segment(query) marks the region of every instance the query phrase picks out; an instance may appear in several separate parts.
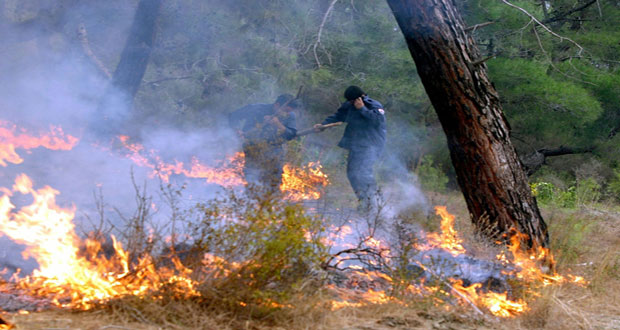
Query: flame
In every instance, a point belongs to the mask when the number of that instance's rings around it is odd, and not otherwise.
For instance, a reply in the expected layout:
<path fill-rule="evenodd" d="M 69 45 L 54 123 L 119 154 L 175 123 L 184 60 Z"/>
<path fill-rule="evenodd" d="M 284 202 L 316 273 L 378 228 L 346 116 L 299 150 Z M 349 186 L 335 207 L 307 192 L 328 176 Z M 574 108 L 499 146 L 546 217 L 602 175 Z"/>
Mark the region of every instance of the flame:
<path fill-rule="evenodd" d="M 159 176 L 164 182 L 168 182 L 172 174 L 183 175 L 189 178 L 203 178 L 208 183 L 216 184 L 228 187 L 232 187 L 245 184 L 243 177 L 244 153 L 239 152 L 218 163 L 214 168 L 201 163 L 195 156 L 188 165 L 176 160 L 172 163 L 164 162 L 155 150 L 146 150 L 143 145 L 136 143 L 131 143 L 128 136 L 121 136 L 117 138 L 128 152 L 127 157 L 133 161 L 136 165 L 152 169 L 151 177 Z M 322 167 L 319 162 L 310 162 L 301 168 L 295 167 L 286 163 L 283 168 L 282 182 L 280 189 L 286 200 L 297 202 L 303 200 L 315 200 L 321 197 L 320 188 L 329 185 L 328 176 L 322 172 Z"/>
<path fill-rule="evenodd" d="M 436 214 L 441 217 L 441 225 L 440 223 L 441 233 L 427 233 L 425 238 L 426 242 L 425 244 L 416 244 L 416 248 L 423 250 L 429 250 L 435 248 L 440 248 L 445 250 L 455 256 L 465 253 L 466 251 L 462 244 L 462 240 L 458 237 L 458 233 L 454 229 L 454 222 L 455 218 L 454 215 L 450 214 L 445 206 L 436 206 L 435 208 Z"/>
<path fill-rule="evenodd" d="M 544 265 L 549 263 L 554 264 L 553 256 L 549 249 L 538 246 L 527 250 L 522 248 L 521 244 L 527 237 L 525 234 L 516 232 L 510 238 L 510 242 L 508 249 L 512 256 L 509 260 L 510 263 L 516 266 L 520 270 L 514 275 L 520 279 L 530 281 L 537 281 L 541 283 L 545 286 L 555 284 L 572 283 L 584 286 L 589 283 L 583 277 L 570 275 L 565 276 L 555 273 L 549 274 L 549 269 Z M 504 254 L 501 253 L 497 255 L 497 259 L 504 262 L 509 262 Z"/>
<path fill-rule="evenodd" d="M 173 270 L 158 268 L 156 272 L 151 258 L 147 256 L 139 259 L 135 267 L 130 267 L 128 252 L 123 249 L 120 243 L 114 239 L 115 255 L 109 259 L 100 255 L 101 247 L 98 241 L 88 239 L 83 242 L 76 236 L 72 222 L 75 212 L 75 207 L 63 208 L 57 205 L 55 199 L 59 192 L 48 186 L 34 190 L 32 180 L 22 173 L 17 178 L 11 190 L 4 189 L 0 201 L 0 233 L 25 246 L 24 258 L 31 257 L 37 261 L 39 268 L 33 271 L 32 275 L 19 280 L 18 286 L 34 295 L 48 297 L 57 306 L 87 309 L 99 302 L 127 295 L 140 295 L 157 289 L 166 284 L 174 284 L 178 294 L 186 297 L 196 295 L 195 284 L 189 277 L 190 271 L 174 260 L 177 269 Z M 33 203 L 14 212 L 15 207 L 9 199 L 16 192 L 32 195 Z M 80 245 L 85 246 L 89 256 L 80 256 Z"/>
<path fill-rule="evenodd" d="M 322 167 L 320 162 L 311 162 L 301 168 L 296 168 L 286 163 L 283 168 L 282 184 L 280 186 L 281 193 L 284 193 L 286 199 L 291 201 L 312 200 L 319 199 L 321 195 L 320 188 L 328 185 L 329 181 L 327 175 L 322 172 Z"/>
<path fill-rule="evenodd" d="M 462 281 L 459 280 L 453 283 L 453 288 L 461 294 L 461 295 L 477 305 L 486 307 L 493 315 L 506 318 L 509 317 L 513 317 L 522 313 L 528 310 L 527 304 L 522 300 L 512 301 L 508 298 L 508 294 L 506 292 L 502 293 L 491 292 L 493 291 L 479 293 L 478 291 L 482 286 L 479 282 L 467 287 L 462 286 Z"/>
<path fill-rule="evenodd" d="M 204 165 L 195 157 L 192 158 L 190 164 L 186 166 L 183 162 L 177 161 L 170 163 L 164 162 L 155 150 L 146 150 L 143 145 L 136 143 L 129 143 L 129 136 L 119 136 L 118 139 L 129 152 L 127 156 L 138 166 L 150 168 L 154 171 L 151 174 L 152 177 L 158 176 L 165 182 L 169 182 L 170 176 L 174 174 L 183 175 L 189 178 L 198 178 L 205 179 L 206 183 L 211 183 L 229 187 L 234 186 L 243 185 L 245 182 L 243 178 L 242 171 L 244 160 L 244 154 L 240 151 L 222 162 L 215 168 Z"/>
<path fill-rule="evenodd" d="M 79 139 L 70 135 L 66 135 L 60 127 L 50 126 L 50 132 L 37 136 L 31 136 L 25 130 L 21 129 L 17 133 L 17 127 L 9 122 L 0 120 L 0 166 L 6 167 L 8 162 L 15 164 L 20 164 L 24 160 L 17 154 L 16 149 L 25 149 L 27 150 L 42 147 L 53 150 L 71 150 L 77 143 Z"/>
<path fill-rule="evenodd" d="M 448 306 L 443 299 L 453 297 L 464 303 L 468 303 L 481 312 L 478 308 L 484 309 L 493 315 L 504 318 L 514 317 L 529 310 L 526 300 L 513 298 L 506 292 L 496 292 L 485 290 L 480 282 L 465 287 L 461 279 L 443 278 L 438 279 L 451 289 L 446 291 L 439 286 L 428 285 L 423 279 L 418 283 L 400 283 L 407 293 L 415 296 L 430 297 L 434 304 Z M 569 275 L 547 274 L 542 262 L 553 259 L 548 249 L 542 248 L 523 250 L 520 244 L 525 238 L 524 233 L 512 236 L 507 251 L 497 255 L 497 260 L 509 266 L 504 275 L 519 279 L 523 284 L 527 292 L 534 293 L 537 284 L 548 285 L 566 283 L 581 285 L 587 284 L 583 277 Z M 440 249 L 456 256 L 466 253 L 462 240 L 454 228 L 455 217 L 447 212 L 446 207 L 437 205 L 436 212 L 441 218 L 441 231 L 437 233 L 422 233 L 424 242 L 415 244 L 415 248 L 421 250 Z M 357 293 L 353 294 L 348 289 L 330 287 L 341 298 L 332 302 L 331 308 L 356 307 L 372 304 L 379 304 L 397 300 L 385 295 L 385 291 L 369 290 L 362 294 Z M 383 272 L 370 271 L 360 266 L 350 265 L 346 267 L 354 277 L 346 285 L 363 287 L 377 283 L 395 283 L 393 279 Z M 354 247 L 358 250 L 364 247 L 371 247 L 383 258 L 388 266 L 393 262 L 386 244 L 372 236 L 362 240 L 362 244 Z M 353 230 L 346 224 L 339 231 L 332 227 L 327 238 L 332 245 L 349 249 L 354 248 L 346 243 Z M 360 260 L 355 257 L 346 257 L 336 254 L 331 261 L 337 266 L 344 260 Z M 418 262 L 413 261 L 428 272 L 427 267 Z M 388 252 L 384 255 L 383 250 Z"/>

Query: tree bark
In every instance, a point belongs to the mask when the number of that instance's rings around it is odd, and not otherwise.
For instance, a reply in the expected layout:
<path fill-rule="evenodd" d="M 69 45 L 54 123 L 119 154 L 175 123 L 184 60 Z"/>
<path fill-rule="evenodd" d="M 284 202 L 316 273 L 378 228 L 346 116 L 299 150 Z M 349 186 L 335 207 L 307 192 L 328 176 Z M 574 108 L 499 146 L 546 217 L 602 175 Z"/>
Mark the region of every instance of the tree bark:
<path fill-rule="evenodd" d="M 112 77 L 112 84 L 133 99 L 139 87 L 147 66 L 151 52 L 155 35 L 155 23 L 161 6 L 162 0 L 141 0 L 138 5 L 130 31 L 118 65 Z"/>
<path fill-rule="evenodd" d="M 505 233 L 509 236 L 516 230 L 528 236 L 525 242 L 529 248 L 549 246 L 547 228 L 531 192 L 527 178 L 509 136 L 509 126 L 503 114 L 498 95 L 488 77 L 486 67 L 472 38 L 465 33 L 462 19 L 452 0 L 387 0 L 390 7 L 403 33 L 423 84 L 446 134 L 451 157 L 459 185 L 464 195 L 472 221 L 479 231 L 496 239 Z M 498 230 L 485 230 L 489 224 Z"/>
<path fill-rule="evenodd" d="M 100 134 L 110 134 L 122 127 L 133 105 L 133 100 L 140 86 L 147 67 L 155 37 L 155 24 L 163 0 L 140 0 L 137 7 L 132 25 L 118 64 L 114 72 L 110 83 L 105 91 L 98 108 L 98 113 L 103 117 L 103 121 L 95 123 L 95 130 Z"/>

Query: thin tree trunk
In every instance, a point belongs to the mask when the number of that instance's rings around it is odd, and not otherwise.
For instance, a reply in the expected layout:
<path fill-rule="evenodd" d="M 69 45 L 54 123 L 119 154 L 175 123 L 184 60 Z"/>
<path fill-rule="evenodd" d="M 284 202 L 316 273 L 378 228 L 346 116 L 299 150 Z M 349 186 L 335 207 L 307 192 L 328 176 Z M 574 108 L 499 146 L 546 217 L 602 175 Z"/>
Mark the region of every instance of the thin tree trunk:
<path fill-rule="evenodd" d="M 155 37 L 155 24 L 163 0 L 141 0 L 138 4 L 126 43 L 115 71 L 112 75 L 112 79 L 101 100 L 97 112 L 101 115 L 103 120 L 94 123 L 94 130 L 101 135 L 116 134 L 126 121 L 133 106 L 133 100 L 140 86 L 147 67 Z"/>
<path fill-rule="evenodd" d="M 112 77 L 112 84 L 118 89 L 127 94 L 132 100 L 139 87 L 147 66 L 151 52 L 155 35 L 155 23 L 161 6 L 162 0 L 141 0 L 138 5 L 130 31 L 118 65 Z"/>
<path fill-rule="evenodd" d="M 387 0 L 403 33 L 419 74 L 444 130 L 459 185 L 463 193 L 473 222 L 482 233 L 496 237 L 493 230 L 484 230 L 488 222 L 501 233 L 511 233 L 515 229 L 528 236 L 526 242 L 528 247 L 548 247 L 548 231 L 528 184 L 528 180 L 509 137 L 509 126 L 504 117 L 497 93 L 487 75 L 486 67 L 472 38 L 465 33 L 462 18 L 451 0 Z"/>

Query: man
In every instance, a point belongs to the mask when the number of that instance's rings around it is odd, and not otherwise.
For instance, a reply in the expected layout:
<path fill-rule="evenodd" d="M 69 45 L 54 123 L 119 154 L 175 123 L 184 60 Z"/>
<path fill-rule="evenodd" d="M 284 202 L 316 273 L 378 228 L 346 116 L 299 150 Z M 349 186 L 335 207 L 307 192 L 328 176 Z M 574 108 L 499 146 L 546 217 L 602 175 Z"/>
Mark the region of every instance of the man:
<path fill-rule="evenodd" d="M 274 104 L 253 104 L 245 106 L 230 113 L 228 117 L 230 125 L 238 131 L 243 140 L 243 148 L 245 156 L 244 175 L 246 182 L 258 189 L 263 189 L 269 193 L 277 193 L 282 180 L 284 151 L 284 144 L 295 137 L 297 132 L 296 125 L 295 109 L 300 107 L 300 102 L 289 94 L 282 94 L 276 100 Z"/>
<path fill-rule="evenodd" d="M 379 196 L 373 172 L 373 166 L 380 155 L 385 145 L 386 135 L 385 112 L 381 103 L 369 97 L 357 86 L 350 86 L 344 91 L 344 96 L 347 101 L 340 106 L 336 113 L 328 117 L 320 124 L 313 125 L 320 132 L 322 125 L 338 122 L 347 122 L 344 134 L 338 145 L 349 151 L 347 162 L 347 177 L 360 203 L 360 210 L 365 211 L 376 210 L 379 200 Z"/>

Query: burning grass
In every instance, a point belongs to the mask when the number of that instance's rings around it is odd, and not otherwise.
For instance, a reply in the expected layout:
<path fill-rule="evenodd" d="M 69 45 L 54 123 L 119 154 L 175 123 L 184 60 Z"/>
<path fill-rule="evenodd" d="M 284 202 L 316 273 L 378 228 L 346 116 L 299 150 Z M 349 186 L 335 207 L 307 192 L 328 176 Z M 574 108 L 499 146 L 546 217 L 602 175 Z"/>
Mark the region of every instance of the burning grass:
<path fill-rule="evenodd" d="M 56 327 L 127 328 L 217 329 L 264 328 L 325 329 L 363 327 L 377 329 L 401 326 L 475 328 L 497 328 L 519 326 L 530 328 L 592 328 L 616 324 L 619 306 L 609 302 L 618 301 L 619 248 L 617 219 L 595 218 L 587 214 L 553 214 L 549 217 L 553 253 L 558 256 L 558 275 L 541 271 L 540 261 L 551 255 L 548 250 L 524 251 L 518 247 L 518 234 L 508 250 L 482 243 L 471 231 L 464 205 L 445 194 L 437 196 L 458 212 L 453 216 L 444 208 L 437 208 L 437 217 L 390 219 L 353 217 L 338 221 L 319 215 L 310 216 L 298 200 L 319 199 L 328 181 L 317 162 L 301 168 L 287 166 L 281 190 L 287 202 L 251 191 L 240 194 L 232 189 L 227 196 L 195 207 L 183 213 L 189 225 L 184 233 L 168 233 L 169 240 L 160 239 L 167 233 L 154 233 L 145 221 L 149 212 L 138 212 L 120 232 L 120 240 L 104 234 L 105 230 L 82 238 L 75 233 L 73 219 L 76 209 L 59 207 L 54 199 L 60 193 L 51 187 L 38 188 L 26 175 L 19 175 L 12 187 L 0 188 L 0 232 L 27 247 L 24 254 L 37 260 L 40 267 L 28 276 L 17 276 L 3 285 L 0 298 L 23 299 L 31 314 L 7 314 L 8 323 L 15 322 L 18 328 Z M 150 168 L 164 181 L 173 174 L 228 186 L 237 186 L 242 155 L 237 155 L 212 168 L 194 161 L 189 165 L 177 162 L 168 164 L 139 145 L 121 139 L 129 157 L 138 165 Z M 63 147 L 50 142 L 18 147 L 70 148 L 74 142 L 57 131 L 56 135 Z M 17 208 L 11 200 L 16 195 L 32 196 L 33 204 Z M 410 229 L 416 223 L 429 223 L 435 232 Z M 61 310 L 43 313 L 33 312 L 39 309 L 50 310 L 50 305 Z M 14 151 L 17 146 L 9 140 L 2 142 Z M 142 210 L 148 198 L 140 196 Z M 101 324 L 86 314 L 101 317 Z"/>
<path fill-rule="evenodd" d="M 482 277 L 507 283 L 486 288 L 472 277 L 490 264 L 465 255 L 465 242 L 452 227 L 456 218 L 440 207 L 436 212 L 442 219 L 441 232 L 424 234 L 424 241 L 413 245 L 413 256 L 397 255 L 376 237 L 367 236 L 355 246 L 328 257 L 326 228 L 320 219 L 306 215 L 300 205 L 282 203 L 269 196 L 250 194 L 239 196 L 233 192 L 227 197 L 197 207 L 194 212 L 200 217 L 193 224 L 190 243 L 170 247 L 167 254 L 154 255 L 143 251 L 127 251 L 112 237 L 114 255 L 104 255 L 99 241 L 88 239 L 81 243 L 71 227 L 74 210 L 58 208 L 54 200 L 55 191 L 47 186 L 37 190 L 26 176 L 19 176 L 12 190 L 6 190 L 1 203 L 4 216 L 1 231 L 29 247 L 25 252 L 38 261 L 40 268 L 31 275 L 5 285 L 4 291 L 46 299 L 60 308 L 107 311 L 144 324 L 159 324 L 194 327 L 197 321 L 184 315 L 182 311 L 199 309 L 201 314 L 230 314 L 232 319 L 261 322 L 266 325 L 282 324 L 303 310 L 305 315 L 376 305 L 395 304 L 411 308 L 426 304 L 435 308 L 461 312 L 468 309 L 479 320 L 489 320 L 490 315 L 506 318 L 517 316 L 531 310 L 526 301 L 540 295 L 540 287 L 578 281 L 577 277 L 544 274 L 535 261 L 547 252 L 524 254 L 517 246 L 518 238 L 506 253 L 498 255 L 499 262 L 510 265 Z M 34 203 L 15 212 L 9 198 L 14 191 L 33 195 Z M 452 268 L 475 267 L 473 275 L 462 269 L 454 273 Z M 406 263 L 392 264 L 393 257 L 405 258 Z M 351 234 L 352 230 L 344 230 L 343 235 Z"/>

